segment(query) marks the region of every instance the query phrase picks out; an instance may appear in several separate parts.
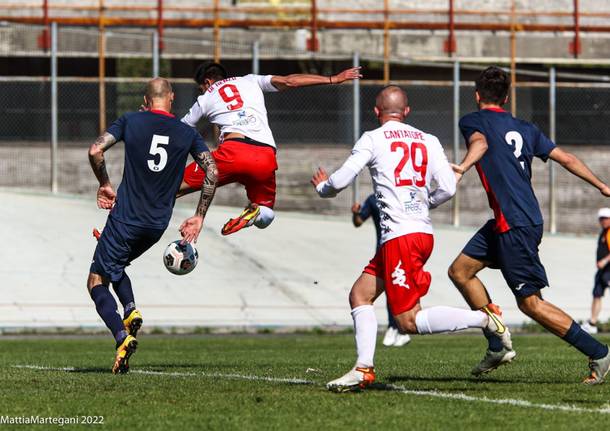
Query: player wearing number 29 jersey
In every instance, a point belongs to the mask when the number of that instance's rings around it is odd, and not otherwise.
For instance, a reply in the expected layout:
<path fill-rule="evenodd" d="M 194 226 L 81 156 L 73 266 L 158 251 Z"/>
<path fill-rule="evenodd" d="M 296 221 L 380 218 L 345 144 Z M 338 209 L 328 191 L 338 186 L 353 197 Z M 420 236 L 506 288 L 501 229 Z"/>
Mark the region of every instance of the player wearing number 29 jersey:
<path fill-rule="evenodd" d="M 221 230 L 222 234 L 227 235 L 254 224 L 257 228 L 266 228 L 274 219 L 273 209 L 276 197 L 276 183 L 275 172 L 278 168 L 276 157 L 276 144 L 269 126 L 265 104 L 264 93 L 280 91 L 297 87 L 328 84 L 339 84 L 347 80 L 360 78 L 359 68 L 348 69 L 336 75 L 327 77 L 318 75 L 295 74 L 286 76 L 268 75 L 264 76 L 251 74 L 241 77 L 228 77 L 224 67 L 216 63 L 199 66 L 194 79 L 202 93 L 182 121 L 193 128 L 202 117 L 220 128 L 220 147 L 212 153 L 219 171 L 218 186 L 236 182 L 244 185 L 250 203 L 240 216 L 228 221 Z M 202 183 L 204 174 L 194 163 L 186 167 L 180 195 L 199 189 Z"/>

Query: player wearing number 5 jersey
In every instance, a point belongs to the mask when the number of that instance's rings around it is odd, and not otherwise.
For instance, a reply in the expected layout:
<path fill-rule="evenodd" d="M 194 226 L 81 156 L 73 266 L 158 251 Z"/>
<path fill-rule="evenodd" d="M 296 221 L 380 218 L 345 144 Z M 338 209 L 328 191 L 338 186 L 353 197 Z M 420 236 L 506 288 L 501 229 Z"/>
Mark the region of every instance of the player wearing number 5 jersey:
<path fill-rule="evenodd" d="M 510 349 L 510 334 L 503 324 L 500 317 L 492 313 L 447 307 L 433 307 L 423 310 L 419 303 L 430 287 L 431 275 L 423 269 L 433 249 L 433 230 L 428 209 L 437 207 L 452 197 L 456 189 L 456 180 L 438 138 L 401 122 L 409 113 L 406 93 L 397 86 L 388 86 L 377 95 L 375 111 L 381 125 L 378 129 L 364 133 L 353 149 L 351 155 L 340 169 L 328 177 L 321 168 L 314 176 L 312 182 L 321 197 L 332 197 L 348 186 L 365 166 L 369 168 L 381 217 L 381 247 L 350 290 L 350 302 L 355 331 L 357 358 L 354 368 L 340 378 L 328 383 L 328 390 L 343 392 L 365 387 L 375 380 L 373 362 L 378 324 L 372 304 L 385 289 L 390 309 L 401 332 L 427 334 L 461 330 L 469 328 L 486 328 L 497 333 Z"/>
<path fill-rule="evenodd" d="M 276 197 L 276 185 L 275 172 L 278 168 L 276 158 L 276 144 L 269 126 L 264 97 L 264 92 L 274 92 L 303 86 L 340 84 L 344 81 L 361 78 L 359 68 L 348 69 L 334 76 L 327 76 L 296 74 L 286 76 L 260 75 L 252 74 L 240 77 L 229 77 L 224 67 L 216 63 L 199 66 L 194 78 L 202 93 L 182 121 L 193 128 L 202 117 L 220 127 L 220 147 L 212 153 L 219 170 L 219 186 L 237 182 L 245 186 L 249 204 L 239 216 L 228 221 L 222 229 L 222 234 L 227 235 L 254 224 L 257 228 L 266 228 L 274 219 L 273 209 Z M 180 191 L 180 196 L 199 189 L 205 175 L 193 162 L 186 169 Z"/>
<path fill-rule="evenodd" d="M 204 217 L 215 193 L 217 171 L 214 161 L 200 135 L 170 114 L 174 94 L 168 80 L 157 78 L 148 83 L 145 98 L 149 111 L 125 114 L 111 125 L 105 133 L 90 147 L 89 156 L 92 168 L 100 184 L 96 200 L 100 208 L 111 210 L 95 251 L 88 278 L 87 286 L 98 313 L 116 339 L 117 353 L 112 372 L 123 373 L 129 370 L 128 360 L 137 347 L 136 335 L 142 323 L 142 316 L 136 308 L 131 282 L 125 271 L 126 267 L 158 241 L 169 223 L 187 158 L 190 153 L 206 173 L 199 203 L 195 215 L 184 222 L 180 228 L 185 241 L 196 241 L 202 227 Z M 116 195 L 113 189 L 105 167 L 104 152 L 121 140 L 125 146 L 125 163 L 122 181 Z M 124 321 L 118 313 L 115 300 L 109 290 L 111 283 L 124 309 Z"/>
<path fill-rule="evenodd" d="M 533 124 L 517 119 L 501 108 L 508 100 L 509 76 L 501 69 L 492 66 L 483 71 L 477 80 L 475 97 L 480 111 L 465 115 L 460 121 L 460 128 L 468 146 L 468 151 L 462 163 L 454 168 L 458 178 L 475 165 L 495 217 L 483 226 L 468 243 L 449 269 L 449 276 L 473 309 L 487 308 L 492 300 L 476 274 L 485 267 L 500 269 L 521 310 L 530 317 L 589 357 L 590 375 L 583 381 L 588 384 L 602 383 L 610 367 L 610 355 L 607 347 L 590 336 L 564 312 L 542 298 L 540 290 L 549 285 L 547 276 L 538 254 L 538 249 L 543 233 L 543 219 L 531 183 L 531 164 L 534 157 L 556 161 L 569 171 L 599 189 L 603 195 L 610 196 L 610 188 L 599 179 L 576 157 L 558 148 Z M 492 334 L 487 334 L 490 344 L 483 361 L 472 370 L 475 375 L 490 371 L 503 364 L 514 352 L 507 351 Z"/>

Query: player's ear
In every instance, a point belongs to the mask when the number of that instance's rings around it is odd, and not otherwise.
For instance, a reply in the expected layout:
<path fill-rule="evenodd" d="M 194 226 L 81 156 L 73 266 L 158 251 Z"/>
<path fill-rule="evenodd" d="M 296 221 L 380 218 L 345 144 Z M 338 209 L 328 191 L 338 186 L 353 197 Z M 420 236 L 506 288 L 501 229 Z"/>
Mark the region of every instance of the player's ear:
<path fill-rule="evenodd" d="M 407 117 L 409 115 L 410 111 L 410 107 L 408 106 L 406 106 L 404 110 L 404 117 Z"/>
<path fill-rule="evenodd" d="M 374 110 L 375 116 L 378 117 L 380 116 L 380 111 L 375 105 Z"/>
<path fill-rule="evenodd" d="M 148 99 L 146 95 L 143 98 L 144 102 L 144 106 L 149 106 L 150 104 Z"/>
<path fill-rule="evenodd" d="M 508 104 L 507 103 L 509 99 L 509 95 L 507 95 L 504 99 L 502 103 L 502 105 Z"/>
<path fill-rule="evenodd" d="M 480 105 L 480 101 L 481 99 L 478 91 L 475 90 L 475 100 L 478 106 L 479 103 Z"/>

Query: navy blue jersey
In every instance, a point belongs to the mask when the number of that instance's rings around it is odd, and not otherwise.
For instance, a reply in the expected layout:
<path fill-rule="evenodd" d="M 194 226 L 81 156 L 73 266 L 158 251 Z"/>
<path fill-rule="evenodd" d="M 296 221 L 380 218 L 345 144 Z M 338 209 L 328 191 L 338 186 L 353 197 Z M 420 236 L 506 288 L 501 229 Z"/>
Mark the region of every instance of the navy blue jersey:
<path fill-rule="evenodd" d="M 188 155 L 196 155 L 208 150 L 201 137 L 196 131 L 169 114 L 162 111 L 126 113 L 112 124 L 107 131 L 119 141 L 125 141 L 125 158 L 123 178 L 118 190 L 116 201 L 110 216 L 126 224 L 157 229 L 166 229 L 171 217 L 176 195 L 181 183 Z"/>
<path fill-rule="evenodd" d="M 487 194 L 490 206 L 494 212 L 496 232 L 506 232 L 512 227 L 536 226 L 543 223 L 542 214 L 531 184 L 531 164 L 534 157 L 547 161 L 551 151 L 555 148 L 555 144 L 531 123 L 515 118 L 508 112 L 498 109 L 485 109 L 468 114 L 461 119 L 459 125 L 467 144 L 472 134 L 479 131 L 487 140 L 488 148 L 482 159 L 475 165 Z"/>
<path fill-rule="evenodd" d="M 361 207 L 359 214 L 360 218 L 364 221 L 371 217 L 372 217 L 374 224 L 376 232 L 377 244 L 377 248 L 379 248 L 381 244 L 381 236 L 380 215 L 380 211 L 377 205 L 377 202 L 374 194 L 370 194 L 367 198 Z"/>

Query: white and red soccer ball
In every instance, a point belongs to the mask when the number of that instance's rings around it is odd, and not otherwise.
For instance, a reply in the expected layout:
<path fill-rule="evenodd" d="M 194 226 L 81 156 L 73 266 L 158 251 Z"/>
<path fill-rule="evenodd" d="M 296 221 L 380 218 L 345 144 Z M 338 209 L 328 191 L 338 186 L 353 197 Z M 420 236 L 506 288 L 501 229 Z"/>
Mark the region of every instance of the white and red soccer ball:
<path fill-rule="evenodd" d="M 190 243 L 182 244 L 180 240 L 176 240 L 167 246 L 163 254 L 163 262 L 168 271 L 177 275 L 184 275 L 189 273 L 196 267 L 198 260 L 198 252 Z"/>

